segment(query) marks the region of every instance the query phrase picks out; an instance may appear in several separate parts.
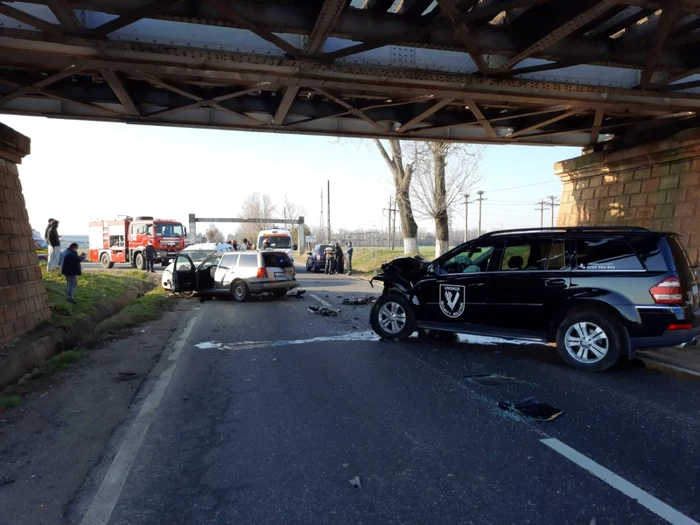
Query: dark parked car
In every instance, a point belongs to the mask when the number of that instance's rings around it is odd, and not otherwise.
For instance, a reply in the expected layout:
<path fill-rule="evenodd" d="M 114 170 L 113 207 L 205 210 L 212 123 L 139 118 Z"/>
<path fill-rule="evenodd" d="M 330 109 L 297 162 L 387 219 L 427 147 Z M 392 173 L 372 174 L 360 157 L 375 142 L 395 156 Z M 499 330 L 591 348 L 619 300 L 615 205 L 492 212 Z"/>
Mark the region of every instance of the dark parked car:
<path fill-rule="evenodd" d="M 313 252 L 307 252 L 306 271 L 313 272 L 324 271 L 326 262 L 325 250 L 330 244 L 321 244 L 315 246 Z"/>
<path fill-rule="evenodd" d="M 384 292 L 371 311 L 371 326 L 383 338 L 398 339 L 408 337 L 417 329 L 423 329 L 555 342 L 561 357 L 573 367 L 591 371 L 606 370 L 624 359 L 632 359 L 636 349 L 680 345 L 700 337 L 700 317 L 698 285 L 695 269 L 676 234 L 637 228 L 578 227 L 535 230 L 509 230 L 490 233 L 463 244 L 431 262 L 418 258 L 402 257 L 383 265 L 381 273 L 372 279 L 384 282 Z"/>

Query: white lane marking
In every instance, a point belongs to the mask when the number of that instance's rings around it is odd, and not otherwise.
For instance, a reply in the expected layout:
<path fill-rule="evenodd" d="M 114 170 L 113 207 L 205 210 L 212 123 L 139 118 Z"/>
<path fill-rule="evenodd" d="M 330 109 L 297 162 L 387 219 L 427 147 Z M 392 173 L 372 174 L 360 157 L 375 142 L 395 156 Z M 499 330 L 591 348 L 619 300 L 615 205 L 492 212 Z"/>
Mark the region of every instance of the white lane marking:
<path fill-rule="evenodd" d="M 201 349 L 236 350 L 269 347 L 276 347 L 294 345 L 299 345 L 318 342 L 339 341 L 379 341 L 380 337 L 373 332 L 351 332 L 335 336 L 321 336 L 309 339 L 291 340 L 263 341 L 243 341 L 231 343 L 227 343 L 216 341 L 207 341 L 198 343 L 193 346 Z"/>
<path fill-rule="evenodd" d="M 329 308 L 333 308 L 333 306 L 331 304 L 314 294 L 309 294 L 310 298 L 311 297 L 323 305 Z"/>
<path fill-rule="evenodd" d="M 166 369 L 162 372 L 152 390 L 145 400 L 138 414 L 121 445 L 80 525 L 106 525 L 109 521 L 130 470 L 157 409 L 169 384 L 181 353 L 198 318 L 198 312 L 190 319 L 167 359 L 169 363 Z"/>
<path fill-rule="evenodd" d="M 624 479 L 555 438 L 547 438 L 539 440 L 544 444 L 565 457 L 624 494 L 638 502 L 652 512 L 673 525 L 700 525 L 695 521 Z"/>

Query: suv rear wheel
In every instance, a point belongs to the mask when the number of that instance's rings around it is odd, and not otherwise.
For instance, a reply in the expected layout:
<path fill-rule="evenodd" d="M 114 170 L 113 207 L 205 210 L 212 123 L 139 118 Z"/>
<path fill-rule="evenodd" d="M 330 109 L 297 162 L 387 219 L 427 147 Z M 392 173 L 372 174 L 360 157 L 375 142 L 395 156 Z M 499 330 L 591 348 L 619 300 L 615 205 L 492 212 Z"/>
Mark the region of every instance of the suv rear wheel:
<path fill-rule="evenodd" d="M 409 337 L 413 332 L 415 328 L 415 320 L 413 310 L 410 303 L 403 295 L 395 294 L 382 295 L 374 304 L 370 314 L 370 322 L 374 331 L 384 339 L 404 339 Z"/>
<path fill-rule="evenodd" d="M 603 314 L 592 310 L 575 312 L 566 317 L 557 329 L 556 340 L 559 353 L 564 360 L 570 365 L 581 370 L 596 372 L 608 370 L 619 362 L 624 353 L 626 339 L 623 327 L 617 321 L 608 318 Z"/>
<path fill-rule="evenodd" d="M 245 302 L 249 299 L 250 293 L 247 285 L 244 281 L 240 280 L 233 283 L 231 287 L 231 292 L 235 300 L 239 302 Z"/>

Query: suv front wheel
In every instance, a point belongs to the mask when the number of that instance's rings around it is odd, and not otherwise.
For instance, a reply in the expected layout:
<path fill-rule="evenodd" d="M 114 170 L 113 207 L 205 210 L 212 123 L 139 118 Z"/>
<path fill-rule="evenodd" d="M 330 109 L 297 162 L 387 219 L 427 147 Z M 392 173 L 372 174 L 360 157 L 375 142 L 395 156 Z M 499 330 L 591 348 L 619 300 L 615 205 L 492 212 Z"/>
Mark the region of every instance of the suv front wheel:
<path fill-rule="evenodd" d="M 626 339 L 624 329 L 617 321 L 608 318 L 603 314 L 592 310 L 588 311 L 580 311 L 567 316 L 557 329 L 556 338 L 557 348 L 562 358 L 570 365 L 581 370 L 596 372 L 608 370 L 619 362 L 624 353 Z"/>
<path fill-rule="evenodd" d="M 382 338 L 392 340 L 409 338 L 415 329 L 415 320 L 413 311 L 410 302 L 402 295 L 391 293 L 380 297 L 373 305 L 370 315 L 370 323 L 374 331 Z"/>

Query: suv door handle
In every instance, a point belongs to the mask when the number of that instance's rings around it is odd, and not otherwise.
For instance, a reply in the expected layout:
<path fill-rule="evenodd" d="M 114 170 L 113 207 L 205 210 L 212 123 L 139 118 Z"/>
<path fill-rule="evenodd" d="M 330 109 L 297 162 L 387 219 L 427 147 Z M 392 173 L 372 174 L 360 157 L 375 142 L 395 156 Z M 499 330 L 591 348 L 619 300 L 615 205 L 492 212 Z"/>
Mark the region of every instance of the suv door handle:
<path fill-rule="evenodd" d="M 546 287 L 565 287 L 566 285 L 566 281 L 565 279 L 557 278 L 552 278 L 550 279 L 546 279 L 544 283 Z"/>
<path fill-rule="evenodd" d="M 468 287 L 479 287 L 484 285 L 484 283 L 471 283 L 473 284 L 469 284 Z"/>

